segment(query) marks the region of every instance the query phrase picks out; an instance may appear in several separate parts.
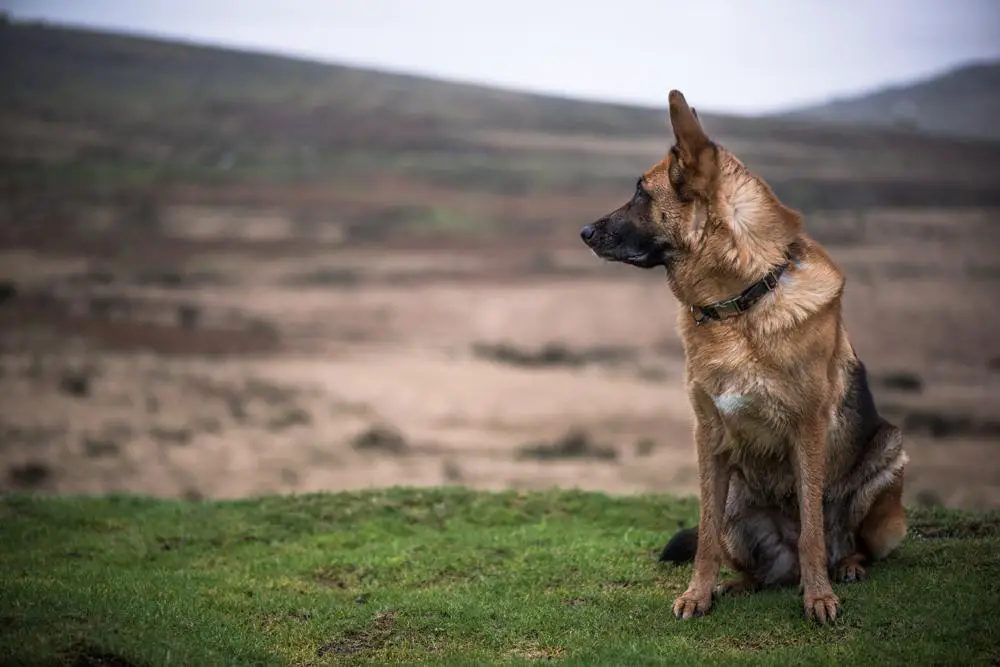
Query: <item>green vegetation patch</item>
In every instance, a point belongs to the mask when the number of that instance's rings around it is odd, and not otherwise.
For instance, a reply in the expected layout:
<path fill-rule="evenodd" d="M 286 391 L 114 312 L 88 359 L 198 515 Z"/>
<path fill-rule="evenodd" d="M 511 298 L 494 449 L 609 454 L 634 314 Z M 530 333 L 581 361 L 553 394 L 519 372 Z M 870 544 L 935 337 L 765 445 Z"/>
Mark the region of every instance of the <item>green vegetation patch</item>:
<path fill-rule="evenodd" d="M 5 665 L 303 665 L 393 663 L 454 664 L 518 664 L 553 660 L 576 664 L 990 664 L 1000 660 L 1000 558 L 995 514 L 972 515 L 936 509 L 914 513 L 917 532 L 894 557 L 872 569 L 869 582 L 835 586 L 846 611 L 835 625 L 820 628 L 803 619 L 798 593 L 793 588 L 719 600 L 706 618 L 682 623 L 672 617 L 669 606 L 686 585 L 691 568 L 657 564 L 656 551 L 680 525 L 694 525 L 696 501 L 655 495 L 616 497 L 575 491 L 489 493 L 442 487 L 276 497 L 237 501 L 168 501 L 131 497 L 80 498 L 15 495 L 0 496 L 0 654 Z"/>

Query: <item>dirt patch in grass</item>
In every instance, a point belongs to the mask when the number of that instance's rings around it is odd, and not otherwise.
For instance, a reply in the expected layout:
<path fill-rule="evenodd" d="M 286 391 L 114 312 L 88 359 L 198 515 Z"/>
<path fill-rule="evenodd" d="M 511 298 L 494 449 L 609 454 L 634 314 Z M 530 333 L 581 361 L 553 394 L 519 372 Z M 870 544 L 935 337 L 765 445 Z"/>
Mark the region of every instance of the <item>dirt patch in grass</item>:
<path fill-rule="evenodd" d="M 323 586 L 342 590 L 359 589 L 370 573 L 364 568 L 350 564 L 336 564 L 320 568 L 313 575 L 313 580 Z"/>
<path fill-rule="evenodd" d="M 565 653 L 565 649 L 560 646 L 545 646 L 534 643 L 529 643 L 513 647 L 509 653 L 510 657 L 518 658 L 532 662 L 547 661 L 558 659 Z"/>
<path fill-rule="evenodd" d="M 396 624 L 396 612 L 389 610 L 377 614 L 372 621 L 363 628 L 349 631 L 342 636 L 331 642 L 320 646 L 317 651 L 317 656 L 336 655 L 348 655 L 366 652 L 373 652 L 385 647 L 390 639 Z"/>

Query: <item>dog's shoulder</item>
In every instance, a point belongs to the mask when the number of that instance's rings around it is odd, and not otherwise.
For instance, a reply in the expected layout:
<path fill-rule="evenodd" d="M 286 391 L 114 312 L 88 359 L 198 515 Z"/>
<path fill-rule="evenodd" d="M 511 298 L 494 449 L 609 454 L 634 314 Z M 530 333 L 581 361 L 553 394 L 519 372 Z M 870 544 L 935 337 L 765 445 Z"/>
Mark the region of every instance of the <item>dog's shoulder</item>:
<path fill-rule="evenodd" d="M 826 313 L 834 315 L 839 319 L 839 307 L 845 285 L 845 278 L 841 269 L 821 245 L 803 234 L 798 240 L 788 269 L 779 280 L 779 288 L 774 293 L 772 308 L 762 310 L 758 319 L 753 325 L 762 332 L 780 331 L 800 326 L 819 314 Z"/>

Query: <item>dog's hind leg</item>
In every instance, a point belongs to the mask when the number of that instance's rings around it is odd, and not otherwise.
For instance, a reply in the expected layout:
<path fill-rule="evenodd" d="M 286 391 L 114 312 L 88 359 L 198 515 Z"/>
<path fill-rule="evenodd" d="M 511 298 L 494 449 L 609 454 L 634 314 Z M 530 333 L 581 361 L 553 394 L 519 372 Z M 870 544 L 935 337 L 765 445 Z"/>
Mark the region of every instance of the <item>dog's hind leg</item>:
<path fill-rule="evenodd" d="M 868 454 L 857 463 L 849 488 L 855 489 L 846 504 L 835 500 L 826 515 L 828 560 L 833 578 L 839 581 L 856 581 L 868 578 L 865 568 L 871 561 L 883 558 L 896 549 L 905 537 L 907 530 L 906 514 L 902 504 L 903 472 L 908 457 L 902 447 L 902 436 L 898 428 L 881 418 L 877 427 L 865 447 Z"/>
<path fill-rule="evenodd" d="M 900 471 L 896 482 L 879 495 L 862 522 L 857 534 L 857 548 L 849 555 L 829 560 L 833 563 L 832 572 L 833 578 L 840 582 L 862 581 L 868 578 L 865 565 L 871 561 L 883 558 L 896 549 L 905 537 L 907 526 L 905 511 L 901 503 L 902 485 L 902 471 Z"/>
<path fill-rule="evenodd" d="M 902 502 L 904 467 L 908 459 L 902 445 L 902 436 L 898 428 L 883 419 L 865 448 L 871 453 L 861 460 L 856 467 L 855 475 L 864 482 L 856 483 L 845 527 L 850 533 L 850 550 L 829 561 L 836 564 L 834 575 L 840 580 L 849 581 L 863 578 L 866 574 L 862 565 L 886 557 L 898 547 L 905 537 L 907 530 L 907 518 Z"/>
<path fill-rule="evenodd" d="M 862 549 L 874 560 L 885 558 L 899 546 L 907 533 L 907 522 L 905 510 L 902 505 L 903 473 L 901 468 L 896 474 L 895 481 L 878 496 L 862 522 L 859 533 Z"/>

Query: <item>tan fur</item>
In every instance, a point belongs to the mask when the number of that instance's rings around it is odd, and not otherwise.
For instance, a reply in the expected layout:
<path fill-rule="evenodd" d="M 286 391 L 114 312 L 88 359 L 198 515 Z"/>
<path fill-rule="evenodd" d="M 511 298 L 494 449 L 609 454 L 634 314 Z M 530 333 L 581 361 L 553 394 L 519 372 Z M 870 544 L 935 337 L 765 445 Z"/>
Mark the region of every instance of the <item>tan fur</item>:
<path fill-rule="evenodd" d="M 686 352 L 686 382 L 696 421 L 694 438 L 698 456 L 701 510 L 692 576 L 687 590 L 674 602 L 674 612 L 683 619 L 707 613 L 723 561 L 740 570 L 750 566 L 738 555 L 748 549 L 741 541 L 737 516 L 750 505 L 773 503 L 776 513 L 797 511 L 789 526 L 798 530 L 797 553 L 805 613 L 821 622 L 837 617 L 840 603 L 830 584 L 830 570 L 847 579 L 863 578 L 863 552 L 847 554 L 839 563 L 829 563 L 824 511 L 843 511 L 843 530 L 874 558 L 882 558 L 898 546 L 907 528 L 901 501 L 902 468 L 906 461 L 897 429 L 883 420 L 869 444 L 857 438 L 873 417 L 850 413 L 845 401 L 848 391 L 868 392 L 856 375 L 860 366 L 840 315 L 845 276 L 824 249 L 804 232 L 800 215 L 782 204 L 767 184 L 722 147 L 711 141 L 679 91 L 670 93 L 670 114 L 676 141 L 667 157 L 644 173 L 634 199 L 585 230 L 583 239 L 603 257 L 651 268 L 661 252 L 671 290 L 681 304 L 677 325 Z M 731 298 L 781 264 L 790 248 L 794 257 L 774 290 L 736 318 L 697 325 L 688 308 Z M 875 482 L 869 484 L 857 468 L 858 452 L 864 453 Z M 749 579 L 729 586 L 752 591 L 759 584 Z"/>
<path fill-rule="evenodd" d="M 884 558 L 897 548 L 905 536 L 907 529 L 906 515 L 901 502 L 903 486 L 903 474 L 900 470 L 897 481 L 877 498 L 861 524 L 860 535 L 872 557 L 876 559 Z"/>

